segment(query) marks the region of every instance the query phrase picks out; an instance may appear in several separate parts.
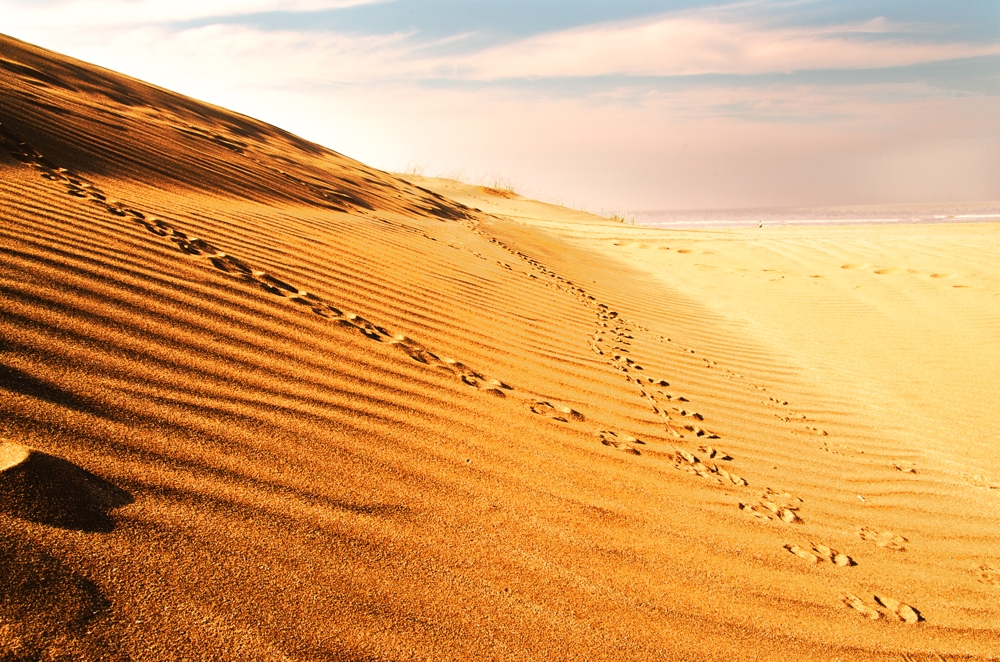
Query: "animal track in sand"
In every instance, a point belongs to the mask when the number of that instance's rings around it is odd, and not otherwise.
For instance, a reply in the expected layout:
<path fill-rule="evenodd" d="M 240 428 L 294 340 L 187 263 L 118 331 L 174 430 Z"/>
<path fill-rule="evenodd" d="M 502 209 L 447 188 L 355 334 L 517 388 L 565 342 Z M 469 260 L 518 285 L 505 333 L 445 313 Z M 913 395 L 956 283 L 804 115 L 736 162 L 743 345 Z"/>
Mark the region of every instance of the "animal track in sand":
<path fill-rule="evenodd" d="M 962 476 L 971 486 L 989 491 L 1000 490 L 1000 483 L 995 482 L 984 476 L 976 474 L 963 473 Z"/>
<path fill-rule="evenodd" d="M 608 430 L 602 430 L 595 433 L 600 439 L 602 444 L 635 455 L 641 455 L 641 450 L 635 447 L 638 445 L 645 445 L 645 443 L 637 438 L 623 433 L 619 434 Z"/>
<path fill-rule="evenodd" d="M 984 584 L 995 586 L 1000 586 L 1000 568 L 995 567 L 990 565 L 984 564 L 973 570 L 973 571 L 977 576 L 977 581 Z"/>
<path fill-rule="evenodd" d="M 719 435 L 695 425 L 691 424 L 683 425 L 683 429 L 693 433 L 696 437 L 701 438 L 703 437 L 707 439 L 720 439 Z"/>
<path fill-rule="evenodd" d="M 670 386 L 667 380 L 641 376 L 636 372 L 644 372 L 644 367 L 629 355 L 633 330 L 650 331 L 627 320 L 618 312 L 523 252 L 512 248 L 498 238 L 490 236 L 477 226 L 470 225 L 471 229 L 527 264 L 541 276 L 546 284 L 572 295 L 596 315 L 596 329 L 587 341 L 592 351 L 615 369 L 623 373 L 626 381 L 635 385 L 640 396 L 648 401 L 653 412 L 663 420 L 667 432 L 674 437 L 683 438 L 686 431 L 702 438 L 718 439 L 720 435 L 695 424 L 680 425 L 671 417 L 672 413 L 699 421 L 705 420 L 703 415 L 677 406 L 669 410 L 660 403 L 658 397 L 670 402 L 688 402 L 688 398 L 657 388 Z M 729 481 L 737 485 L 747 485 L 746 480 L 718 466 L 703 463 L 692 455 L 678 451 L 676 468 L 721 482 Z M 777 503 L 773 497 L 761 501 L 757 507 L 741 504 L 742 509 L 767 520 L 773 517 L 787 523 L 802 522 L 797 510 L 801 500 Z M 603 432 L 597 433 L 607 445 L 622 444 L 621 440 Z M 827 431 L 815 427 L 805 426 L 811 433 L 826 437 Z M 709 368 L 717 366 L 717 362 L 701 357 L 702 364 Z M 730 378 L 744 380 L 743 375 L 724 369 Z M 775 400 L 772 396 L 769 400 L 779 406 L 788 407 L 788 400 Z M 677 346 L 685 354 L 696 354 L 695 350 Z M 673 342 L 670 338 L 660 335 L 659 342 Z M 767 391 L 763 386 L 747 385 L 752 389 Z M 803 416 L 795 421 L 805 422 L 807 417 Z M 539 279 L 535 274 L 527 274 L 530 278 Z M 691 252 L 688 248 L 678 252 Z M 793 421 L 786 416 L 783 420 Z"/>
<path fill-rule="evenodd" d="M 883 609 L 883 613 L 890 617 L 895 616 L 897 620 L 910 624 L 914 624 L 924 620 L 919 611 L 909 605 L 904 603 L 899 600 L 883 594 L 874 594 L 874 599 Z"/>
<path fill-rule="evenodd" d="M 472 221 L 468 228 L 517 258 L 536 273 L 525 274 L 530 278 L 571 295 L 580 303 L 595 314 L 595 330 L 587 339 L 591 350 L 613 368 L 623 373 L 625 380 L 634 385 L 639 395 L 648 402 L 653 413 L 660 417 L 670 435 L 679 438 L 685 437 L 682 431 L 693 432 L 696 437 L 719 439 L 718 435 L 693 424 L 681 427 L 672 420 L 670 411 L 659 402 L 657 396 L 671 402 L 686 403 L 688 399 L 680 395 L 661 390 L 670 386 L 669 380 L 641 375 L 646 369 L 631 357 L 631 342 L 636 332 L 650 333 L 648 328 L 625 319 L 620 313 L 591 295 L 583 288 L 564 278 L 524 252 L 514 249 L 498 238 L 489 235 Z M 748 485 L 746 480 L 715 462 L 705 462 L 688 452 L 674 448 L 674 454 L 668 454 L 674 461 L 674 468 L 702 477 L 718 484 Z M 601 429 L 595 433 L 604 445 L 637 455 L 643 454 L 638 447 L 646 445 L 631 435 Z M 563 411 L 561 416 L 551 403 L 540 401 L 533 403 L 526 403 L 533 413 L 564 422 L 570 421 Z M 699 449 L 709 460 L 732 461 L 731 456 L 711 447 L 703 446 Z M 681 417 L 701 422 L 705 418 L 702 414 L 680 408 L 674 408 Z M 719 365 L 714 361 L 702 358 L 705 365 L 712 367 Z M 680 348 L 685 355 L 694 354 L 694 350 Z M 499 259 L 498 265 L 509 269 L 509 264 Z M 660 342 L 664 342 L 664 336 L 657 336 Z"/>
<path fill-rule="evenodd" d="M 746 480 L 715 462 L 702 462 L 701 458 L 683 449 L 675 449 L 674 464 L 675 468 L 711 481 L 720 484 L 730 483 L 736 486 L 744 486 L 748 484 Z M 710 447 L 704 447 L 706 456 L 722 461 L 732 461 L 731 456 Z"/>
<path fill-rule="evenodd" d="M 828 562 L 840 567 L 851 567 L 857 565 L 855 561 L 849 556 L 825 545 L 819 544 L 815 544 L 808 548 L 801 547 L 794 544 L 784 544 L 784 549 L 810 563 Z"/>
<path fill-rule="evenodd" d="M 706 457 L 720 461 L 732 461 L 733 457 L 727 453 L 711 446 L 702 445 L 698 447 L 699 452 L 704 453 Z"/>
<path fill-rule="evenodd" d="M 878 620 L 883 617 L 887 620 L 902 622 L 908 624 L 914 624 L 924 621 L 923 617 L 917 609 L 896 599 L 883 594 L 876 594 L 872 596 L 873 601 L 869 604 L 854 594 L 846 594 L 843 598 L 843 604 L 853 609 L 863 616 L 871 620 Z"/>
<path fill-rule="evenodd" d="M 652 411 L 663 420 L 667 430 L 673 437 L 684 438 L 683 427 L 674 425 L 669 412 L 658 401 L 654 391 L 662 395 L 662 391 L 657 391 L 654 387 L 658 385 L 668 386 L 668 380 L 640 376 L 647 369 L 631 356 L 630 348 L 634 333 L 639 330 L 648 333 L 648 329 L 624 319 L 619 312 L 587 293 L 585 289 L 564 278 L 524 252 L 515 250 L 499 239 L 489 235 L 475 224 L 469 224 L 470 229 L 529 266 L 536 273 L 528 273 L 528 277 L 573 296 L 580 303 L 595 314 L 595 332 L 586 340 L 592 351 L 611 367 L 623 373 L 625 380 L 635 386 L 639 396 L 648 402 Z M 719 437 L 712 433 L 688 425 L 688 429 L 698 436 Z M 666 399 L 686 402 L 687 398 L 671 395 Z M 502 266 L 508 264 L 501 260 L 498 264 Z"/>
<path fill-rule="evenodd" d="M 762 521 L 778 520 L 788 524 L 795 523 L 802 523 L 803 521 L 798 512 L 803 500 L 786 492 L 780 492 L 768 487 L 760 497 L 757 504 L 739 503 L 740 510 Z"/>
<path fill-rule="evenodd" d="M 653 413 L 660 417 L 670 435 L 677 438 L 684 438 L 684 432 L 693 432 L 696 437 L 718 439 L 719 435 L 694 424 L 682 426 L 672 419 L 672 413 L 701 422 L 705 418 L 702 414 L 678 407 L 670 410 L 662 405 L 659 399 L 677 403 L 687 403 L 689 398 L 662 389 L 670 386 L 670 381 L 638 374 L 646 370 L 631 355 L 631 342 L 636 331 L 650 333 L 649 329 L 625 319 L 620 313 L 546 267 L 537 260 L 522 252 L 512 248 L 497 238 L 489 236 L 478 227 L 471 227 L 475 231 L 531 267 L 538 275 L 528 274 L 529 278 L 538 280 L 540 275 L 546 285 L 571 294 L 583 305 L 595 314 L 595 332 L 587 339 L 591 350 L 613 368 L 623 373 L 625 380 L 635 386 L 640 397 L 648 401 Z M 740 487 L 748 485 L 745 479 L 716 462 L 705 462 L 691 453 L 674 448 L 674 454 L 668 454 L 674 461 L 674 468 L 721 485 L 730 484 Z M 596 433 L 604 444 L 636 455 L 643 453 L 631 440 L 636 437 L 604 430 Z M 699 451 L 707 454 L 709 460 L 732 461 L 730 456 L 710 447 L 702 446 Z M 698 358 L 707 368 L 715 367 L 719 363 L 703 358 Z M 695 350 L 674 345 L 686 356 L 695 354 Z M 661 342 L 673 342 L 663 336 L 654 336 Z M 792 522 L 798 516 L 791 513 Z"/>
<path fill-rule="evenodd" d="M 865 540 L 873 541 L 877 547 L 888 549 L 901 552 L 906 550 L 905 544 L 909 541 L 907 538 L 898 535 L 891 531 L 879 531 L 861 526 L 858 531 L 860 537 Z"/>
<path fill-rule="evenodd" d="M 881 618 L 881 613 L 875 608 L 867 604 L 860 598 L 852 594 L 846 594 L 843 598 L 843 603 L 847 606 L 853 609 L 863 616 L 871 620 L 877 620 Z"/>
<path fill-rule="evenodd" d="M 583 421 L 587 419 L 582 413 L 567 406 L 561 405 L 554 405 L 547 401 L 538 401 L 528 405 L 529 410 L 535 414 L 561 422 L 567 423 L 571 420 L 578 421 Z"/>
<path fill-rule="evenodd" d="M 318 295 L 308 292 L 263 271 L 253 269 L 247 262 L 224 252 L 206 240 L 188 235 L 170 223 L 111 199 L 91 181 L 65 168 L 58 167 L 43 157 L 43 155 L 0 124 L 0 143 L 18 160 L 39 171 L 44 179 L 65 185 L 72 197 L 86 198 L 115 217 L 131 220 L 155 236 L 171 242 L 182 253 L 190 257 L 204 259 L 219 271 L 253 284 L 271 294 L 310 309 L 317 315 L 326 319 L 334 318 L 341 324 L 358 332 L 371 340 L 401 347 L 414 361 L 449 372 L 465 384 L 502 398 L 513 388 L 499 380 L 488 378 L 458 361 L 440 357 L 412 339 L 397 335 L 352 313 L 345 313 L 341 309 L 326 302 Z"/>

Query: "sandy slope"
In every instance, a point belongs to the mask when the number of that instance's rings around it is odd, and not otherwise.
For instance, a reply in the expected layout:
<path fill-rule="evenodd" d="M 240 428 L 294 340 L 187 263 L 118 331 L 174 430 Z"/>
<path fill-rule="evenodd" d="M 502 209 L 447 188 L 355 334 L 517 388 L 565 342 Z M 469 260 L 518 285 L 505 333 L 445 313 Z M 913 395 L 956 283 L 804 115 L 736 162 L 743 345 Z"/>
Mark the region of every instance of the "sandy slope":
<path fill-rule="evenodd" d="M 998 384 L 997 226 L 702 233 L 652 232 L 452 182 L 395 178 L 251 120 L 5 38 L 0 46 L 0 435 L 11 441 L 0 448 L 0 649 L 7 659 L 651 659 L 930 660 L 998 653 L 1000 465 L 990 451 L 996 429 L 991 398 Z"/>

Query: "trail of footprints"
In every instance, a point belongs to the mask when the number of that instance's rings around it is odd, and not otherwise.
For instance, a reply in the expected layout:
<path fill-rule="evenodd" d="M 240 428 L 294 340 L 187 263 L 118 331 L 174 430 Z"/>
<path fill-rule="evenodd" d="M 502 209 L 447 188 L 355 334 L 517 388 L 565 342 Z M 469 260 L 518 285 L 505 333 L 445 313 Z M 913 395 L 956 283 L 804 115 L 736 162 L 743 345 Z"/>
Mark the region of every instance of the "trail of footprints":
<path fill-rule="evenodd" d="M 791 405 L 788 401 L 768 395 L 766 400 L 759 400 L 765 407 L 780 409 L 773 415 L 784 423 L 791 423 L 802 424 L 801 428 L 792 430 L 793 434 L 801 433 L 812 434 L 824 437 L 828 436 L 828 431 L 807 424 L 812 422 L 805 414 L 786 409 Z M 769 390 L 763 386 L 749 382 L 743 375 L 727 368 L 722 368 L 728 379 L 739 381 L 744 383 L 748 391 L 760 393 L 761 397 Z M 700 358 L 706 368 L 711 369 L 718 367 L 718 363 L 705 357 Z M 833 450 L 828 443 L 823 441 L 823 449 L 834 454 L 843 454 L 838 451 Z M 696 354 L 695 350 L 676 345 L 681 353 Z M 658 341 L 672 343 L 673 339 L 663 336 L 658 336 Z"/>
<path fill-rule="evenodd" d="M 189 235 L 172 224 L 110 198 L 90 180 L 54 164 L 0 123 L 0 143 L 20 162 L 39 171 L 43 178 L 63 185 L 68 195 L 90 202 L 116 217 L 130 221 L 169 242 L 187 256 L 209 262 L 219 271 L 253 284 L 272 295 L 284 298 L 320 316 L 351 328 L 368 339 L 397 347 L 416 362 L 451 373 L 465 384 L 501 398 L 514 388 L 498 379 L 492 379 L 458 361 L 438 355 L 411 338 L 390 331 L 354 313 L 345 312 L 314 293 L 305 291 L 275 276 L 256 269 L 244 260 L 229 254 L 201 238 Z M 530 272 L 526 276 L 571 294 L 596 314 L 596 329 L 590 343 L 592 351 L 624 375 L 665 424 L 667 432 L 680 439 L 689 431 L 697 438 L 718 439 L 717 435 L 699 425 L 705 417 L 686 408 L 687 399 L 666 390 L 670 382 L 640 375 L 645 369 L 631 357 L 629 348 L 635 329 L 649 330 L 629 322 L 587 292 L 543 266 L 540 262 L 486 234 L 470 219 L 469 228 L 531 266 L 541 277 Z M 712 446 L 702 445 L 698 450 L 702 457 L 678 448 L 664 455 L 672 461 L 674 468 L 720 485 L 747 487 L 749 483 L 724 465 L 734 458 Z M 740 510 L 762 522 L 803 523 L 798 511 L 803 500 L 767 487 L 754 504 L 740 502 Z M 843 602 L 871 620 L 886 616 L 912 624 L 923 620 L 917 609 L 886 596 L 875 596 L 874 607 L 854 595 L 847 595 Z M 851 557 L 818 543 L 808 548 L 786 543 L 785 550 L 811 563 L 827 562 L 842 567 L 857 565 Z M 532 413 L 561 423 L 584 422 L 587 417 L 572 408 L 540 400 L 526 403 Z M 600 429 L 596 434 L 602 444 L 635 455 L 642 454 L 643 441 L 626 433 Z M 881 547 L 902 550 L 905 539 L 890 533 L 861 529 L 860 536 Z M 1000 583 L 1000 571 L 984 565 L 979 571 L 983 582 Z M 216 140 L 220 145 L 245 155 L 243 145 Z M 511 264 L 498 260 L 499 267 L 513 271 Z M 328 191 L 313 191 L 328 201 Z M 718 365 L 706 359 L 706 368 Z M 675 421 L 674 415 L 691 422 Z"/>
<path fill-rule="evenodd" d="M 254 268 L 244 260 L 223 251 L 203 239 L 189 235 L 168 222 L 109 198 L 106 193 L 88 179 L 50 162 L 43 155 L 0 124 L 0 142 L 17 160 L 39 171 L 43 178 L 63 185 L 68 195 L 88 201 L 116 217 L 131 221 L 153 234 L 174 244 L 179 251 L 190 257 L 204 259 L 220 271 L 254 285 L 275 296 L 284 298 L 311 311 L 322 318 L 334 320 L 371 340 L 397 347 L 416 362 L 448 372 L 467 385 L 498 397 L 504 397 L 513 387 L 497 379 L 492 379 L 456 360 L 438 355 L 411 338 L 390 331 L 354 313 L 345 312 L 314 293 L 303 290 L 277 277 Z"/>
<path fill-rule="evenodd" d="M 812 421 L 804 414 L 796 412 L 787 408 L 790 406 L 787 400 L 768 395 L 766 400 L 759 400 L 763 405 L 771 409 L 778 409 L 774 416 L 785 423 L 801 424 L 802 428 L 792 429 L 793 434 L 805 433 L 824 437 L 828 436 L 828 432 L 818 427 L 809 425 Z M 759 392 L 761 397 L 769 390 L 763 386 L 749 382 L 743 375 L 724 367 L 724 371 L 729 379 L 743 382 L 748 390 Z M 828 443 L 823 441 L 823 450 L 837 454 L 842 454 L 832 449 Z M 714 361 L 703 360 L 710 364 L 708 368 L 717 365 Z M 665 339 L 661 335 L 661 341 Z"/>
<path fill-rule="evenodd" d="M 670 384 L 667 380 L 642 375 L 646 369 L 629 355 L 633 333 L 650 331 L 640 325 L 632 323 L 580 287 L 549 269 L 532 257 L 483 232 L 476 224 L 469 223 L 470 229 L 528 265 L 534 273 L 526 272 L 527 277 L 571 295 L 595 314 L 595 331 L 589 343 L 592 350 L 613 368 L 623 373 L 624 377 L 649 404 L 651 410 L 664 422 L 667 433 L 676 438 L 684 438 L 688 432 L 698 439 L 717 440 L 720 436 L 702 426 L 704 416 L 690 409 L 688 399 L 669 390 Z M 697 451 L 700 455 L 672 446 L 672 452 L 656 452 L 669 460 L 674 468 L 719 485 L 746 487 L 749 482 L 730 468 L 731 456 L 709 445 L 701 445 Z M 642 455 L 646 442 L 624 431 L 598 430 L 595 435 L 603 445 L 634 455 Z M 568 422 L 565 408 L 562 414 L 536 405 L 531 410 L 555 420 Z M 497 260 L 498 265 L 505 269 L 515 271 L 507 261 Z M 794 521 L 802 521 L 796 514 Z M 772 519 L 762 515 L 761 520 Z"/>
<path fill-rule="evenodd" d="M 886 267 L 874 265 L 852 263 L 842 264 L 840 268 L 844 270 L 855 270 L 868 271 L 879 276 L 888 275 L 925 275 L 932 279 L 941 280 L 949 280 L 954 278 L 958 275 L 951 273 L 938 273 L 922 274 L 914 269 L 895 267 Z M 953 288 L 967 288 L 971 286 L 966 284 L 952 285 Z"/>
<path fill-rule="evenodd" d="M 696 439 L 717 440 L 720 436 L 702 426 L 704 416 L 690 409 L 687 398 L 665 389 L 671 386 L 667 380 L 641 375 L 646 369 L 629 355 L 633 333 L 650 331 L 643 326 L 630 322 L 582 288 L 567 280 L 524 252 L 514 249 L 502 241 L 485 233 L 474 223 L 469 223 L 470 229 L 528 265 L 533 273 L 526 273 L 527 277 L 571 295 L 595 314 L 595 331 L 589 343 L 592 350 L 613 368 L 623 373 L 624 377 L 649 404 L 650 408 L 664 423 L 666 431 L 675 438 L 685 438 L 685 433 L 691 433 Z M 709 445 L 701 445 L 698 450 L 702 457 L 683 449 L 672 447 L 672 452 L 656 452 L 670 461 L 674 468 L 716 484 L 744 487 L 749 483 L 725 464 L 734 460 L 731 456 Z M 625 432 L 609 430 L 597 430 L 595 435 L 603 445 L 634 455 L 642 455 L 645 442 L 635 436 Z M 557 420 L 570 421 L 564 415 L 554 414 L 535 405 L 531 410 Z M 506 261 L 498 260 L 498 266 L 513 271 L 513 267 Z"/>
<path fill-rule="evenodd" d="M 594 353 L 622 372 L 665 423 L 668 432 L 674 437 L 684 437 L 684 431 L 691 432 L 698 438 L 717 439 L 717 435 L 698 425 L 705 417 L 688 409 L 686 398 L 666 390 L 670 385 L 668 381 L 643 376 L 644 368 L 631 356 L 630 343 L 635 329 L 648 330 L 631 323 L 581 288 L 548 269 L 537 260 L 487 234 L 471 222 L 469 228 L 529 265 L 536 273 L 525 274 L 530 278 L 570 294 L 595 313 L 597 325 L 589 344 Z M 747 481 L 731 471 L 722 463 L 733 461 L 731 456 L 707 444 L 697 449 L 702 456 L 677 448 L 666 454 L 675 468 L 722 485 L 749 486 Z M 805 523 L 799 511 L 804 501 L 788 492 L 765 488 L 754 503 L 739 502 L 740 510 L 760 522 L 791 526 Z M 885 595 L 872 595 L 872 605 L 852 594 L 845 594 L 842 602 L 870 620 L 882 619 L 912 624 L 925 620 L 916 608 Z M 811 543 L 807 546 L 787 542 L 783 549 L 808 563 L 845 569 L 857 566 L 858 562 L 848 554 L 821 543 Z M 602 444 L 635 455 L 641 455 L 646 443 L 631 434 L 599 429 L 595 434 Z M 881 532 L 863 528 L 858 531 L 863 540 L 873 540 L 878 547 L 903 550 L 906 539 L 889 531 Z M 826 431 L 810 425 L 808 417 L 786 410 L 777 416 L 786 422 L 800 422 L 806 432 L 826 437 Z M 557 408 L 546 402 L 534 404 L 532 411 L 568 423 L 569 408 Z M 987 566 L 976 569 L 982 581 L 1000 583 L 1000 571 Z M 788 408 L 789 402 L 768 396 L 767 406 Z M 717 362 L 702 358 L 707 369 L 717 368 Z M 749 383 L 748 388 L 765 393 L 767 388 Z M 497 262 L 500 267 L 514 271 L 510 264 L 502 260 Z M 743 379 L 742 375 L 727 370 L 732 378 Z M 690 422 L 675 421 L 673 417 L 688 418 Z M 679 348 L 685 353 L 695 354 L 694 350 Z M 660 335 L 660 342 L 671 340 Z"/>
<path fill-rule="evenodd" d="M 595 331 L 589 342 L 591 349 L 613 368 L 623 373 L 624 377 L 649 404 L 651 410 L 664 422 L 667 433 L 676 438 L 685 438 L 685 433 L 692 433 L 696 439 L 717 440 L 719 436 L 701 425 L 705 416 L 690 409 L 687 398 L 665 389 L 671 386 L 667 380 L 644 376 L 645 368 L 630 356 L 632 335 L 638 331 L 649 332 L 646 328 L 629 321 L 585 290 L 551 270 L 529 255 L 484 232 L 474 221 L 467 226 L 474 232 L 528 265 L 534 273 L 526 273 L 527 277 L 571 295 L 595 314 Z M 711 446 L 701 445 L 698 450 L 702 457 L 688 451 L 674 447 L 671 452 L 662 454 L 672 461 L 674 468 L 721 485 L 748 486 L 747 480 L 729 469 L 721 462 L 731 462 L 733 457 Z M 602 444 L 635 455 L 641 455 L 645 442 L 631 434 L 609 430 L 598 430 L 595 434 Z M 566 416 L 552 413 L 535 405 L 531 410 L 568 423 Z M 781 521 L 802 521 L 798 515 L 778 515 Z M 507 270 L 514 270 L 507 261 L 497 260 L 498 265 Z M 762 520 L 771 520 L 768 516 L 759 513 Z M 769 488 L 767 494 L 781 494 Z M 783 512 L 793 513 L 786 507 Z"/>
<path fill-rule="evenodd" d="M 530 269 L 526 277 L 571 295 L 595 314 L 595 331 L 589 342 L 591 349 L 609 365 L 622 373 L 627 381 L 634 385 L 639 395 L 649 403 L 651 410 L 663 420 L 669 433 L 674 437 L 683 438 L 686 431 L 708 439 L 719 439 L 717 435 L 699 425 L 705 419 L 702 415 L 677 405 L 688 402 L 687 398 L 662 390 L 670 386 L 669 381 L 643 375 L 645 368 L 630 356 L 630 342 L 636 329 L 649 330 L 629 322 L 606 304 L 600 302 L 583 288 L 564 278 L 524 252 L 516 250 L 497 238 L 486 234 L 473 222 L 469 222 L 470 229 L 528 265 Z M 514 271 L 510 263 L 497 259 L 497 265 L 504 269 Z M 674 421 L 673 415 L 689 419 L 690 422 Z M 486 258 L 477 252 L 478 257 Z"/>

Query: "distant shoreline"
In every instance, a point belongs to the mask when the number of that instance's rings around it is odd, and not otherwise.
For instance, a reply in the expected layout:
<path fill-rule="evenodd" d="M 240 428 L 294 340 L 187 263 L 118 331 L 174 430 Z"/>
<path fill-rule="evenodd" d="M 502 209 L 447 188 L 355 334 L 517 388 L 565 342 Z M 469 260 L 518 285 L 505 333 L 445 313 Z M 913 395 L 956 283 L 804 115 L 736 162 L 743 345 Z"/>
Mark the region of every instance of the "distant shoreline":
<path fill-rule="evenodd" d="M 766 227 L 828 226 L 835 225 L 884 225 L 1000 222 L 1000 204 L 987 206 L 969 206 L 958 209 L 870 209 L 831 208 L 757 209 L 665 211 L 653 210 L 629 212 L 626 217 L 634 220 L 636 225 L 645 227 L 674 229 L 737 228 L 752 228 L 762 224 Z"/>

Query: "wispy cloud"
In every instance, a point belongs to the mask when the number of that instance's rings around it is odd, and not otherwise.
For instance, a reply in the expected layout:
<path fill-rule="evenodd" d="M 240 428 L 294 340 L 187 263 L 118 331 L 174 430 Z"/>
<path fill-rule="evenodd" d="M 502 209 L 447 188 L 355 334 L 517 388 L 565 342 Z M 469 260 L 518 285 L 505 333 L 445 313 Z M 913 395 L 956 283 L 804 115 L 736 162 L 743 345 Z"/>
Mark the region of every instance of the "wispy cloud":
<path fill-rule="evenodd" d="M 753 1 L 704 7 L 690 0 L 687 9 L 666 13 L 651 0 L 628 0 L 618 14 L 599 1 L 581 0 L 577 11 L 523 4 L 523 19 L 496 2 L 319 0 L 31 0 L 1 0 L 5 26 L 15 36 L 265 119 L 380 167 L 401 168 L 412 160 L 426 163 L 431 171 L 499 172 L 513 177 L 529 190 L 593 208 L 807 204 L 1000 196 L 1000 40 L 917 10 L 871 14 L 862 3 Z"/>
<path fill-rule="evenodd" d="M 350 7 L 384 1 L 382 0 L 130 0 L 4 0 L 4 22 L 9 26 L 19 26 L 95 28 L 101 30 L 146 26 L 158 23 L 171 23 L 210 18 L 223 18 L 257 12 L 287 11 L 292 12 L 306 12 Z"/>
<path fill-rule="evenodd" d="M 774 71 L 880 68 L 1000 53 L 1000 43 L 931 43 L 918 39 L 906 39 L 901 26 L 894 28 L 879 18 L 859 25 L 785 28 L 771 28 L 756 22 L 738 22 L 689 15 L 662 17 L 657 20 L 593 26 L 544 35 L 486 50 L 455 62 L 436 62 L 436 71 L 472 78 L 496 78 L 586 76 L 617 74 L 638 75 L 693 75 L 711 73 L 753 74 Z"/>

